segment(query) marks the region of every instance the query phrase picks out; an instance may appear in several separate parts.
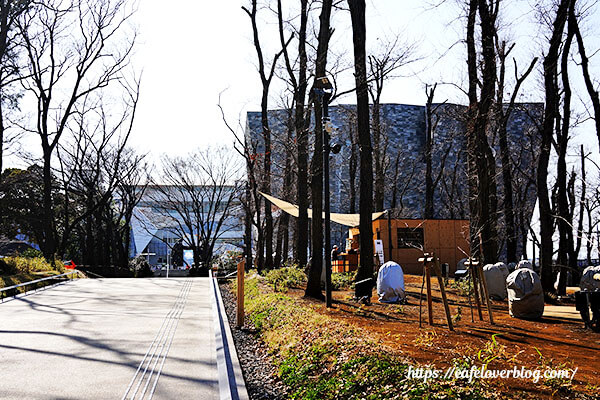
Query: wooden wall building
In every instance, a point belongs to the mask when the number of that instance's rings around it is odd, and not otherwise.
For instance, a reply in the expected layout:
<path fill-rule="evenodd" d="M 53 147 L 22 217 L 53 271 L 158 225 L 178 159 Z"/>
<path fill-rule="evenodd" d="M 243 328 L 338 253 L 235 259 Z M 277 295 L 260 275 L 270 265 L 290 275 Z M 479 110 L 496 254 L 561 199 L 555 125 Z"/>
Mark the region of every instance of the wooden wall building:
<path fill-rule="evenodd" d="M 443 219 L 427 220 L 405 219 L 391 219 L 392 260 L 401 265 L 405 273 L 412 274 L 422 274 L 422 264 L 418 263 L 418 258 L 422 257 L 424 251 L 429 253 L 434 252 L 440 259 L 441 263 L 449 263 L 451 275 L 455 272 L 458 262 L 469 255 L 469 220 L 455 220 Z M 389 260 L 389 248 L 388 221 L 384 218 L 373 221 L 373 240 L 379 239 L 383 242 L 385 261 Z M 359 243 L 359 228 L 351 228 L 349 236 L 355 244 Z"/>

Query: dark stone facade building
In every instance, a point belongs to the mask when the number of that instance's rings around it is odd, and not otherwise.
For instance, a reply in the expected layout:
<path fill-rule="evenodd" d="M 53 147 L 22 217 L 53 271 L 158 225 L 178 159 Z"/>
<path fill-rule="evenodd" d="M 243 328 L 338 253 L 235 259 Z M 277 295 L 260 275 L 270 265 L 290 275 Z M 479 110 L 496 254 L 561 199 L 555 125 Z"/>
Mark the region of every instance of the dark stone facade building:
<path fill-rule="evenodd" d="M 381 159 L 384 178 L 384 209 L 392 208 L 395 217 L 423 219 L 425 204 L 425 149 L 427 127 L 425 106 L 394 104 L 382 104 L 380 108 L 381 122 L 381 138 L 373 150 Z M 434 180 L 434 217 L 440 219 L 469 219 L 466 165 L 466 107 L 458 104 L 431 104 L 432 118 L 432 173 Z M 543 113 L 543 103 L 524 103 L 516 105 L 508 122 L 507 130 L 513 176 L 514 208 L 519 228 L 519 255 L 523 244 L 535 203 L 535 172 L 538 143 L 537 129 Z M 332 143 L 341 143 L 341 152 L 330 159 L 330 196 L 332 212 L 357 213 L 359 196 L 359 153 L 356 129 L 356 105 L 336 105 L 329 108 L 330 119 L 335 129 L 332 135 Z M 283 172 L 286 155 L 291 158 L 291 165 L 295 166 L 296 151 L 292 115 L 289 110 L 271 110 L 268 115 L 272 138 L 272 195 L 296 203 L 295 188 L 283 186 Z M 247 112 L 246 140 L 259 156 L 264 153 L 260 112 Z M 500 235 L 502 236 L 502 207 L 503 191 L 498 133 L 491 127 L 488 135 L 496 153 L 497 165 L 498 203 Z M 332 240 L 340 243 L 347 233 L 347 228 L 333 225 Z M 309 135 L 309 154 L 312 155 L 314 138 L 311 124 Z"/>

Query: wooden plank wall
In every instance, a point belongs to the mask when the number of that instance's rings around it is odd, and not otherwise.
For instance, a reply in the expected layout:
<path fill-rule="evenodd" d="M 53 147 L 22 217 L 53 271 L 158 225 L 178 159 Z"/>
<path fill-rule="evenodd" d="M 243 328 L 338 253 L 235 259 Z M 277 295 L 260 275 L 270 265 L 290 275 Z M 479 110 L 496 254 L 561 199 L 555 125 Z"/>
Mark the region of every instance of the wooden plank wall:
<path fill-rule="evenodd" d="M 424 253 L 417 249 L 398 249 L 397 228 L 423 228 L 424 234 L 425 252 L 435 252 L 440 258 L 441 263 L 448 263 L 450 267 L 450 274 L 454 274 L 458 261 L 466 257 L 464 253 L 469 253 L 468 237 L 469 225 L 468 220 L 419 220 L 402 219 L 391 221 L 393 250 L 392 259 L 403 267 L 405 273 L 422 274 L 422 265 L 416 261 Z M 383 241 L 386 258 L 389 253 L 388 232 L 387 219 L 380 219 L 373 222 L 374 239 L 379 239 Z"/>

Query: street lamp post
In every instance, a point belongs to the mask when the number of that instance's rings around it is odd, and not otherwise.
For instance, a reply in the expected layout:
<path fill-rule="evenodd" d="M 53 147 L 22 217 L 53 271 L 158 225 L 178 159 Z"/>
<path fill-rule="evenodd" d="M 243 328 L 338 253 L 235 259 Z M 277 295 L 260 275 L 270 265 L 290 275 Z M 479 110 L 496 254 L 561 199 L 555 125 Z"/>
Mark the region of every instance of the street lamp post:
<path fill-rule="evenodd" d="M 330 215 L 330 191 L 329 168 L 329 158 L 330 152 L 339 153 L 339 145 L 335 145 L 333 149 L 330 146 L 330 134 L 332 131 L 332 126 L 329 118 L 328 105 L 332 93 L 333 87 L 328 78 L 324 77 L 316 78 L 314 89 L 316 94 L 322 99 L 323 109 L 323 127 L 322 131 L 323 147 L 323 169 L 324 183 L 323 187 L 324 193 L 324 212 L 325 236 L 324 240 L 325 254 L 325 278 L 326 304 L 327 308 L 332 306 L 331 285 L 332 262 L 331 257 L 331 238 Z"/>

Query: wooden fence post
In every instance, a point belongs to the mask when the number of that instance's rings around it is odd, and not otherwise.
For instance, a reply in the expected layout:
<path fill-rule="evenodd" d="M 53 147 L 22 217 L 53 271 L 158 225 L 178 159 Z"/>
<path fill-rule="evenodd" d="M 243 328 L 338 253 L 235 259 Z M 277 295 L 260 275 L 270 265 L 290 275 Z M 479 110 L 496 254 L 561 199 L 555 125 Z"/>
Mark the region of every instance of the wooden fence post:
<path fill-rule="evenodd" d="M 236 320 L 236 326 L 238 329 L 244 327 L 244 287 L 245 265 L 245 260 L 243 260 L 237 264 L 237 297 Z"/>

